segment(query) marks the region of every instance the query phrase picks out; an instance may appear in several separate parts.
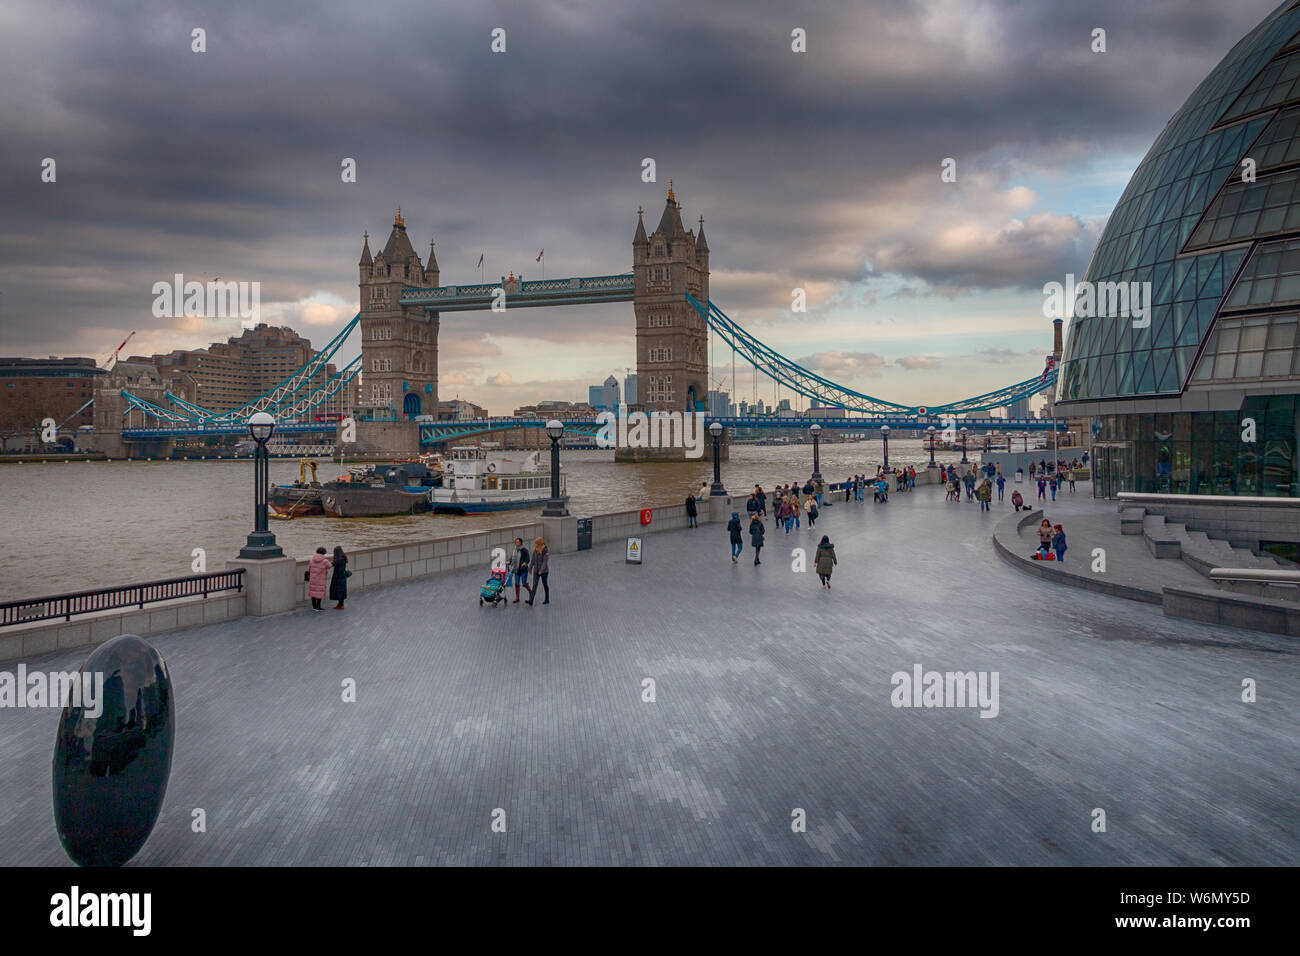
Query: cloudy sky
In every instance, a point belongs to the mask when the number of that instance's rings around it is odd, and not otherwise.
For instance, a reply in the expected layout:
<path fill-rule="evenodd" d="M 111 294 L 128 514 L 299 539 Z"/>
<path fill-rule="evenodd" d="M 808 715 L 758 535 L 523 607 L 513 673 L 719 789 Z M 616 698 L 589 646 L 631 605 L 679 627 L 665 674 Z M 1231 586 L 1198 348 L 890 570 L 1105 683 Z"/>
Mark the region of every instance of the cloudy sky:
<path fill-rule="evenodd" d="M 152 284 L 174 276 L 260 281 L 263 318 L 326 343 L 357 310 L 356 266 L 364 230 L 381 247 L 399 205 L 421 256 L 435 238 L 444 283 L 478 281 L 477 257 L 486 254 L 486 275 L 541 276 L 534 256 L 545 246 L 548 277 L 627 272 L 638 205 L 654 227 L 671 177 L 689 224 L 704 216 L 711 252 L 713 301 L 772 347 L 852 387 L 896 401 L 940 403 L 1037 375 L 1052 339 L 1041 286 L 1082 272 L 1106 218 L 1152 139 L 1226 50 L 1276 6 L 1275 0 L 1089 0 L 719 0 L 316 3 L 8 0 L 0 9 L 0 355 L 106 355 L 133 329 L 132 354 L 201 346 L 239 332 L 239 320 L 154 318 Z M 635 363 L 631 305 L 444 315 L 441 336 L 441 396 L 468 398 L 499 414 L 541 398 L 586 399 L 586 386 Z M 772 399 L 773 388 L 737 366 L 737 397 Z M 731 351 L 714 351 L 717 384 L 731 388 Z M 791 313 L 792 288 L 807 289 L 808 313 Z M 642 158 L 654 157 L 658 182 L 642 183 Z M 940 182 L 943 159 L 956 159 L 957 182 Z M 342 159 L 356 159 L 357 182 L 342 183 Z M 1107 52 L 1091 51 L 1094 28 L 1106 29 Z M 806 52 L 791 51 L 793 29 L 806 30 Z M 192 51 L 194 28 L 206 31 L 206 53 Z M 505 29 L 505 53 L 490 50 L 495 28 Z M 44 159 L 55 159 L 56 181 L 41 182 Z"/>

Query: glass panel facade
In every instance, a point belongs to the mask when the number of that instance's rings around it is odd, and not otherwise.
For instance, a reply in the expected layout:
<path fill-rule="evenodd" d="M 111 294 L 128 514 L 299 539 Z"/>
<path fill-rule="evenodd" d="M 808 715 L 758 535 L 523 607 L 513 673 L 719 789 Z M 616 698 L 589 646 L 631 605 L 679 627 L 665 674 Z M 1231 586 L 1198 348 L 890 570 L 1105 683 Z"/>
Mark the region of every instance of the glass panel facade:
<path fill-rule="evenodd" d="M 1270 109 L 1278 105 L 1300 99 L 1300 50 L 1271 61 L 1240 95 L 1223 115 L 1221 122 L 1226 123 L 1250 114 Z"/>
<path fill-rule="evenodd" d="M 1255 182 L 1243 182 L 1236 178 L 1225 186 L 1193 233 L 1186 247 L 1190 251 L 1241 240 L 1300 230 L 1300 169 L 1260 177 Z"/>
<path fill-rule="evenodd" d="M 1266 381 L 1270 379 L 1290 379 L 1300 377 L 1300 351 L 1296 347 L 1300 312 L 1286 312 L 1266 315 L 1223 316 L 1217 323 L 1197 364 L 1193 377 L 1193 382 L 1252 381 Z"/>
<path fill-rule="evenodd" d="M 1255 160 L 1257 172 L 1265 172 L 1282 166 L 1300 163 L 1300 108 L 1289 108 L 1277 114 L 1263 134 L 1249 152 L 1249 157 Z"/>
<path fill-rule="evenodd" d="M 1300 441 L 1300 395 L 1250 396 L 1239 411 L 1105 416 L 1098 419 L 1097 443 L 1094 448 L 1098 493 L 1109 498 L 1121 491 L 1157 493 L 1294 497 L 1300 494 L 1300 460 L 1296 459 Z M 1244 419 L 1253 418 L 1256 424 L 1255 442 L 1243 441 Z"/>
<path fill-rule="evenodd" d="M 1151 324 L 1134 330 L 1131 317 L 1079 315 L 1071 319 L 1059 373 L 1057 401 L 1066 402 L 1122 397 L 1178 395 L 1193 372 L 1192 362 L 1258 236 L 1300 229 L 1300 172 L 1283 170 L 1246 185 L 1239 181 L 1240 161 L 1248 155 L 1273 167 L 1293 160 L 1300 109 L 1283 113 L 1278 108 L 1300 97 L 1300 52 L 1279 53 L 1300 31 L 1300 10 L 1285 2 L 1240 42 L 1202 82 L 1156 140 L 1127 187 L 1104 230 L 1084 277 L 1090 283 L 1123 282 L 1151 283 Z M 1239 309 L 1275 304 L 1274 296 L 1300 294 L 1300 272 L 1290 273 L 1270 262 L 1267 268 L 1279 270 L 1252 282 Z"/>

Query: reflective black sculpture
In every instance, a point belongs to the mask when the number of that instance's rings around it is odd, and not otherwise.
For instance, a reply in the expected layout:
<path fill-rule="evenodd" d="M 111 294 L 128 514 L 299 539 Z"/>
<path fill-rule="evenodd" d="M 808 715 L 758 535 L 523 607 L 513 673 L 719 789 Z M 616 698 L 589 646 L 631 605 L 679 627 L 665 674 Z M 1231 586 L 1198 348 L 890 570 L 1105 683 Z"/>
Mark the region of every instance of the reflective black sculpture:
<path fill-rule="evenodd" d="M 146 841 L 161 811 L 171 768 L 175 723 L 172 688 L 165 662 L 153 647 L 136 635 L 122 635 L 97 648 L 83 665 L 77 679 L 103 688 L 99 695 L 84 694 L 80 700 L 68 694 L 59 724 L 53 763 L 53 799 L 56 828 L 64 848 L 74 862 L 88 866 L 120 866 L 136 854 Z"/>

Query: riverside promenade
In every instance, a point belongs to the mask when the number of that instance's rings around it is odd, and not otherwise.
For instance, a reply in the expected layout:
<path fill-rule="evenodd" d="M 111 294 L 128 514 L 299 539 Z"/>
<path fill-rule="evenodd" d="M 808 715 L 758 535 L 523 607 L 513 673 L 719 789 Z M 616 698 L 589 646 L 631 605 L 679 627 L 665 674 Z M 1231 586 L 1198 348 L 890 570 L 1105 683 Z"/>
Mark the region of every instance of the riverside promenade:
<path fill-rule="evenodd" d="M 993 551 L 992 530 L 1011 508 L 947 503 L 939 486 L 921 486 L 884 504 L 834 502 L 813 531 L 770 532 L 760 568 L 748 548 L 733 566 L 723 524 L 647 535 L 643 566 L 626 565 L 621 541 L 551 557 L 551 605 L 479 608 L 476 597 L 487 568 L 469 567 L 357 591 L 344 612 L 299 610 L 262 618 L 247 617 L 149 637 L 167 661 L 177 693 L 176 746 L 170 784 L 155 832 L 131 865 L 764 864 L 1287 865 L 1300 858 L 1300 813 L 1295 805 L 1300 659 L 1294 639 L 1163 617 L 1158 607 L 1046 582 L 1010 566 Z M 51 819 L 50 768 L 58 710 L 0 710 L 0 863 L 67 865 Z M 999 672 L 998 713 L 986 720 L 976 708 L 897 708 L 891 705 L 891 674 L 923 670 Z M 827 593 L 811 570 L 812 551 L 823 532 L 834 541 L 839 561 Z M 1055 520 L 1097 513 L 1084 485 L 1046 513 Z M 27 659 L 29 669 L 76 669 L 88 653 L 78 648 Z M 806 548 L 810 571 L 791 571 L 794 547 Z M 1245 677 L 1258 682 L 1258 702 L 1240 700 Z M 206 833 L 191 832 L 195 808 L 206 813 Z M 794 810 L 806 813 L 806 833 L 791 832 Z M 356 680 L 356 703 L 343 702 L 341 686 Z M 1105 810 L 1106 832 L 1093 832 L 1095 808 Z M 642 700 L 646 678 L 655 681 L 655 702 Z M 504 810 L 505 833 L 491 828 L 496 810 Z"/>

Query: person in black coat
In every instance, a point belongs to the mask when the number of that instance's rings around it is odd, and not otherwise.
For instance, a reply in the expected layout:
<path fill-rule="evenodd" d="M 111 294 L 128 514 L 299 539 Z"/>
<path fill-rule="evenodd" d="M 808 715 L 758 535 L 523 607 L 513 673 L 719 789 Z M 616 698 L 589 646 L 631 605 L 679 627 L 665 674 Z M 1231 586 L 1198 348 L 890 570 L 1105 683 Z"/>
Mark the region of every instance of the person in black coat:
<path fill-rule="evenodd" d="M 758 515 L 760 511 L 760 505 L 756 493 L 752 493 L 746 503 L 746 511 L 752 516 Z"/>
<path fill-rule="evenodd" d="M 754 565 L 758 565 L 761 563 L 760 558 L 760 552 L 763 545 L 763 541 L 765 534 L 765 527 L 757 514 L 751 518 L 749 529 L 751 540 L 751 544 L 755 551 Z"/>
<path fill-rule="evenodd" d="M 732 560 L 734 565 L 738 563 L 738 558 L 743 549 L 743 545 L 742 528 L 738 512 L 733 512 L 727 527 L 730 539 Z"/>
<path fill-rule="evenodd" d="M 337 602 L 334 609 L 340 610 L 344 609 L 347 592 L 347 577 L 349 573 L 346 567 L 348 559 L 341 546 L 335 546 L 332 562 L 332 575 L 328 595 L 330 599 Z"/>
<path fill-rule="evenodd" d="M 520 590 L 521 584 L 529 593 L 531 598 L 532 592 L 527 583 L 530 559 L 530 554 L 524 543 L 522 538 L 516 537 L 514 541 L 516 549 L 510 568 L 514 582 L 515 594 L 514 603 L 520 603 Z"/>
<path fill-rule="evenodd" d="M 697 517 L 697 509 L 696 500 L 693 495 L 688 495 L 685 500 L 685 507 L 688 518 L 688 527 L 693 528 L 698 528 Z"/>

